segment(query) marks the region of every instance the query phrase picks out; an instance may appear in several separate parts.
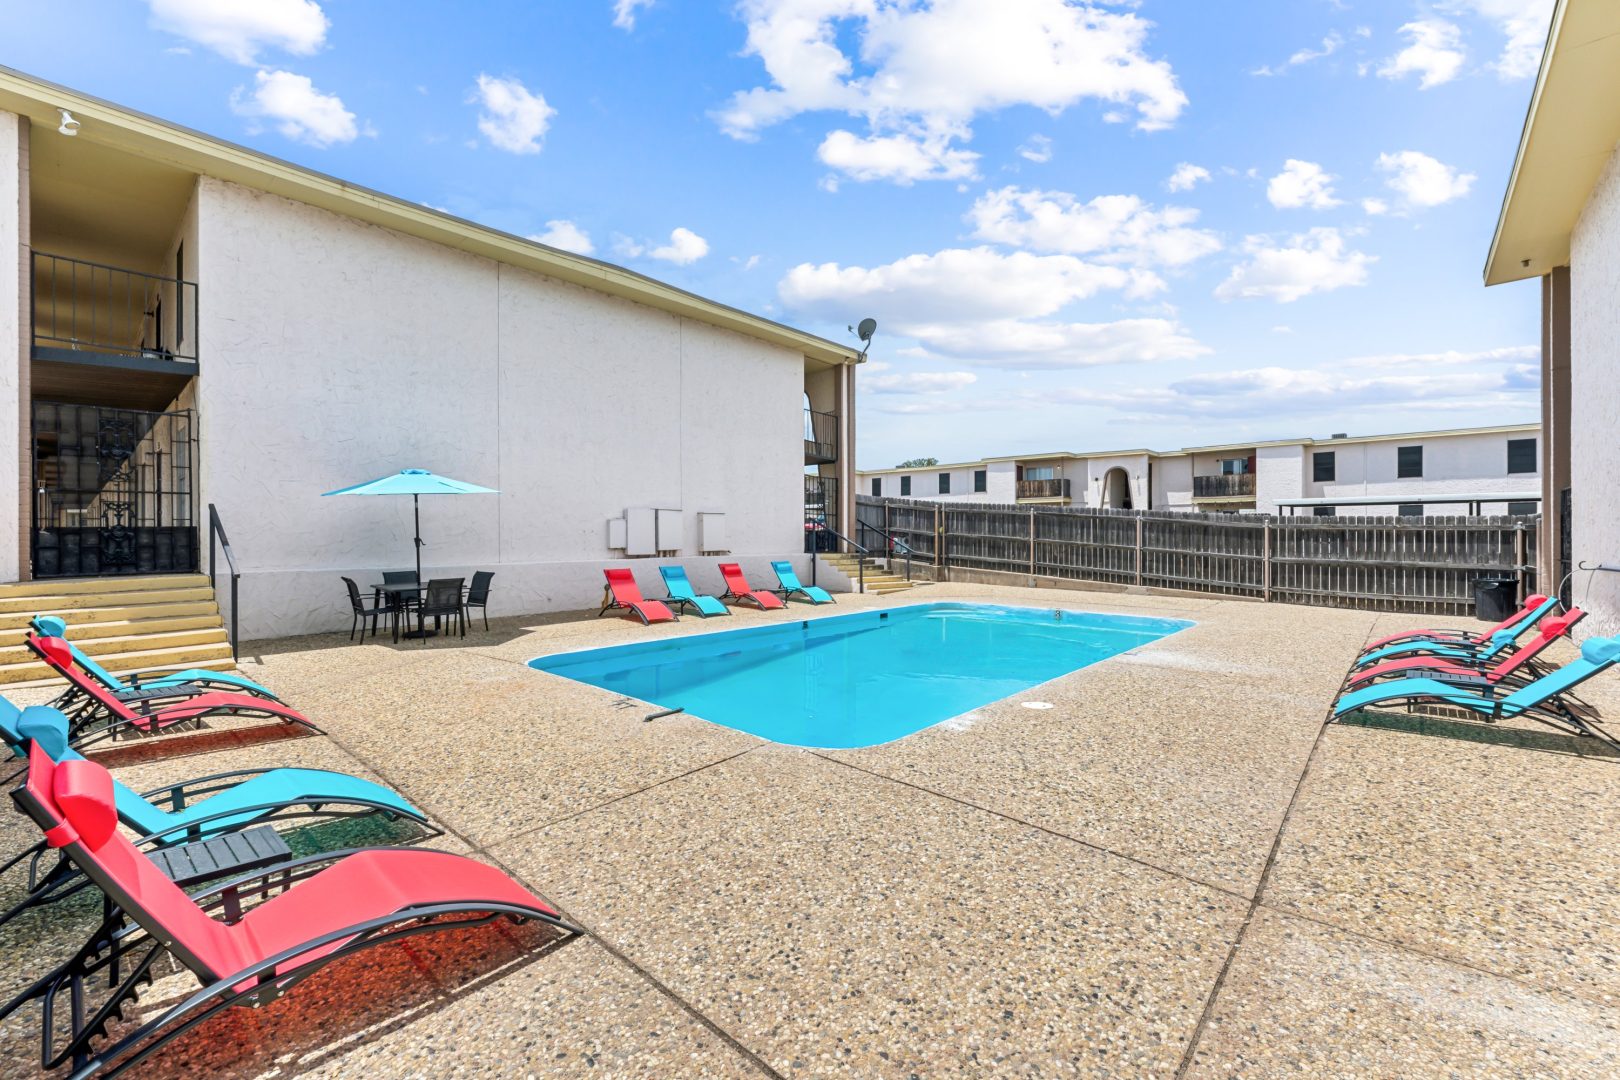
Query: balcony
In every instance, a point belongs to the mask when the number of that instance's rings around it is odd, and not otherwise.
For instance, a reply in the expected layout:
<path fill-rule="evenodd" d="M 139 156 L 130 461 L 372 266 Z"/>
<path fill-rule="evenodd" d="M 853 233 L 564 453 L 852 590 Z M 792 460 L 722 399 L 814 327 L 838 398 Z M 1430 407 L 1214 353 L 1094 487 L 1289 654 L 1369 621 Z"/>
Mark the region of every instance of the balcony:
<path fill-rule="evenodd" d="M 1193 494 L 1195 499 L 1219 499 L 1252 498 L 1255 493 L 1255 473 L 1241 473 L 1239 474 L 1226 474 L 1195 476 Z"/>
<path fill-rule="evenodd" d="M 804 465 L 832 464 L 837 460 L 837 442 L 838 414 L 805 409 L 804 414 Z"/>
<path fill-rule="evenodd" d="M 177 364 L 194 367 L 197 360 L 197 283 L 36 251 L 31 252 L 33 357 L 45 361 L 104 363 L 133 369 L 172 371 Z"/>
<path fill-rule="evenodd" d="M 1016 498 L 1021 501 L 1025 500 L 1070 498 L 1070 479 L 1064 478 L 1055 479 L 1019 480 L 1016 484 Z"/>

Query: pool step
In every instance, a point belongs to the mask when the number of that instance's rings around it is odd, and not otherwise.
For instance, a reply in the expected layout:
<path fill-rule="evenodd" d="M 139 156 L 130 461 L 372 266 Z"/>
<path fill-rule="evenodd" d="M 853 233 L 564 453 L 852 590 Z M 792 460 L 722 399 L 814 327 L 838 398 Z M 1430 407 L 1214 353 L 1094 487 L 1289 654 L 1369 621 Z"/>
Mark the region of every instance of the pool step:
<path fill-rule="evenodd" d="M 872 558 L 838 553 L 818 556 L 844 574 L 854 584 L 861 581 L 860 563 L 865 562 L 864 586 L 867 593 L 883 594 L 908 590 L 916 584 L 888 571 L 879 569 Z"/>
<path fill-rule="evenodd" d="M 68 639 L 107 670 L 120 671 L 198 667 L 214 670 L 235 670 L 225 627 L 208 578 L 200 573 L 101 578 L 50 579 L 0 584 L 0 685 L 11 686 L 36 682 L 60 682 L 60 677 L 34 658 L 23 643 L 30 618 L 36 615 L 57 615 L 68 623 Z"/>

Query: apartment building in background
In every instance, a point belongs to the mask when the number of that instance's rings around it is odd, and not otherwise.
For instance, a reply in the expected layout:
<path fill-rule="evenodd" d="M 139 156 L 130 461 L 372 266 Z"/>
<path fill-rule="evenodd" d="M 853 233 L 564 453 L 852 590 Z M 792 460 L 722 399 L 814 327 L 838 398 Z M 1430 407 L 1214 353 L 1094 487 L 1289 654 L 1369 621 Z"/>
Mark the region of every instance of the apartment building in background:
<path fill-rule="evenodd" d="M 1538 512 L 1542 486 L 1540 424 L 1515 425 L 1405 433 L 1231 443 L 1166 451 L 1142 449 L 1012 455 L 924 467 L 858 470 L 857 487 L 862 495 L 945 501 L 1181 511 L 1423 516 L 1429 514 L 1530 514 Z"/>

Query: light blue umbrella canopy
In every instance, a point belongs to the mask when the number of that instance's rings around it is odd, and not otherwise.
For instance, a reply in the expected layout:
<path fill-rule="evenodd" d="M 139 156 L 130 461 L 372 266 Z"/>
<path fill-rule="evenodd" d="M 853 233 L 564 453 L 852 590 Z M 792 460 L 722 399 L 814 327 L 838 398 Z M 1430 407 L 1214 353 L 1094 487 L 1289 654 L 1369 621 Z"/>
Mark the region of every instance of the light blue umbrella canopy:
<path fill-rule="evenodd" d="M 438 475 L 428 470 L 411 468 L 367 482 L 323 493 L 323 497 L 345 495 L 371 496 L 408 494 L 412 496 L 415 525 L 416 574 L 419 583 L 421 579 L 421 565 L 420 550 L 423 544 L 420 534 L 419 495 L 451 495 L 499 493 L 498 490 Z"/>

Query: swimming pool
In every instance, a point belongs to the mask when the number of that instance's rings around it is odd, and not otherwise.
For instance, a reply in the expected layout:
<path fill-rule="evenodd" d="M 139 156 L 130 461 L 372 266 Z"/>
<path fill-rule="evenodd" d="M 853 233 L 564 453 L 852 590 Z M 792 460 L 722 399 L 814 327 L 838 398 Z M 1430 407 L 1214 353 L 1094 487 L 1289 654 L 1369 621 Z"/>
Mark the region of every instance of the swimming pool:
<path fill-rule="evenodd" d="M 541 657 L 528 662 L 531 667 L 689 714 L 779 743 L 816 748 L 860 748 L 888 742 L 1193 625 L 1189 621 L 1059 610 L 956 603 L 936 603 L 806 620 Z"/>

